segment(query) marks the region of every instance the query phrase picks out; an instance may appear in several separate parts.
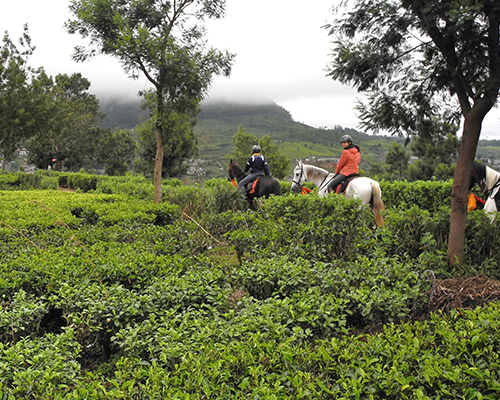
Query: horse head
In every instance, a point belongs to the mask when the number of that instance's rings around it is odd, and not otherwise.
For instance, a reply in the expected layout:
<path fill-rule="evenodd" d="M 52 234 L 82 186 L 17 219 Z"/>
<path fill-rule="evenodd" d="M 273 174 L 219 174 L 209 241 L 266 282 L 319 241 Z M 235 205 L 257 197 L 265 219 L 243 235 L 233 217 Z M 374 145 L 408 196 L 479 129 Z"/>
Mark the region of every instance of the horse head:
<path fill-rule="evenodd" d="M 307 177 L 305 172 L 304 169 L 304 165 L 302 161 L 300 160 L 295 160 L 297 161 L 297 165 L 294 169 L 291 188 L 292 192 L 297 193 L 301 191 L 304 183 Z"/>
<path fill-rule="evenodd" d="M 230 162 L 228 168 L 229 180 L 237 179 L 238 180 L 242 179 L 244 172 L 243 170 L 234 160 L 230 159 Z"/>
<path fill-rule="evenodd" d="M 469 191 L 477 183 L 480 188 L 483 193 L 484 192 L 489 188 L 486 187 L 487 175 L 487 169 L 486 165 L 474 161 L 472 170 L 471 174 Z"/>

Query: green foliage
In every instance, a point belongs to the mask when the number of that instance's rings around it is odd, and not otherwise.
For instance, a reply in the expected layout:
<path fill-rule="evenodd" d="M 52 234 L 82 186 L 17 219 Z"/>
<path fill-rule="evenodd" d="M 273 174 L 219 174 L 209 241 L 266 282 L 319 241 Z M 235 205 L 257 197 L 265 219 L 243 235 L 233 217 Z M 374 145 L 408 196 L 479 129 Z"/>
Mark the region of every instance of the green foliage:
<path fill-rule="evenodd" d="M 94 192 L 34 191 L 0 191 L 0 395 L 6 398 L 102 399 L 109 398 L 311 398 L 426 398 L 491 397 L 498 387 L 499 307 L 496 303 L 481 308 L 428 315 L 429 294 L 438 278 L 483 274 L 498 278 L 500 258 L 499 226 L 480 211 L 469 213 L 466 266 L 462 270 L 448 268 L 443 253 L 448 234 L 449 206 L 433 207 L 421 183 L 385 182 L 387 195 L 384 228 L 376 228 L 371 210 L 341 196 L 287 195 L 266 199 L 253 210 L 244 209 L 236 189 L 223 179 L 208 180 L 204 186 L 185 187 L 177 180 L 163 181 L 167 201 L 154 205 L 150 197 L 134 198 L 132 186 L 152 185 L 141 177 L 101 177 Z M 427 182 L 438 198 L 449 190 L 449 182 Z M 41 176 L 56 179 L 64 174 L 46 171 Z"/>
<path fill-rule="evenodd" d="M 406 152 L 404 147 L 400 144 L 396 142 L 393 142 L 386 156 L 385 161 L 387 165 L 387 173 L 389 176 L 388 180 L 400 180 L 404 179 L 405 175 L 405 171 L 407 170 L 410 157 Z"/>
<path fill-rule="evenodd" d="M 0 190 L 18 190 L 41 189 L 46 190 L 59 188 L 59 182 L 57 177 L 43 175 L 43 172 L 38 172 L 34 174 L 28 174 L 21 172 L 16 173 L 0 174 Z"/>
<path fill-rule="evenodd" d="M 162 177 L 166 178 L 171 177 L 179 176 L 186 172 L 188 165 L 185 161 L 197 154 L 197 139 L 193 134 L 189 125 L 190 118 L 183 122 L 182 116 L 172 115 L 169 123 L 164 125 L 169 127 L 168 135 L 165 136 L 164 141 L 165 152 L 162 165 Z M 134 167 L 135 171 L 151 178 L 154 172 L 154 163 L 156 152 L 156 123 L 152 118 L 142 124 L 137 128 L 139 137 L 138 150 L 139 158 L 135 160 Z"/>
<path fill-rule="evenodd" d="M 410 166 L 409 175 L 409 180 L 429 180 L 433 179 L 446 180 L 453 178 L 458 151 L 459 142 L 456 133 L 458 126 L 448 126 L 444 125 L 443 127 L 436 127 L 432 136 L 428 135 L 423 135 L 412 140 L 411 144 L 411 148 L 414 154 L 419 158 L 416 163 Z"/>
<path fill-rule="evenodd" d="M 248 159 L 252 154 L 252 147 L 257 144 L 261 147 L 262 153 L 266 159 L 271 171 L 271 174 L 278 179 L 283 179 L 287 174 L 290 167 L 289 162 L 284 155 L 278 151 L 278 147 L 272 143 L 269 135 L 266 135 L 258 139 L 254 134 L 247 132 L 245 128 L 240 125 L 237 132 L 233 135 L 234 148 L 233 153 L 227 157 L 235 160 L 243 169 Z"/>
<path fill-rule="evenodd" d="M 385 203 L 390 206 L 404 208 L 415 206 L 423 210 L 434 211 L 438 210 L 443 206 L 448 207 L 451 203 L 451 197 L 452 181 L 441 182 L 435 181 L 417 181 L 413 182 L 397 181 L 392 182 L 382 181 L 381 183 L 382 196 Z"/>
<path fill-rule="evenodd" d="M 107 135 L 101 139 L 97 147 L 96 158 L 99 163 L 105 167 L 105 173 L 108 175 L 123 175 L 130 169 L 130 165 L 134 157 L 137 144 L 130 131 L 124 130 L 115 130 L 114 132 L 110 131 L 107 131 Z"/>
<path fill-rule="evenodd" d="M 76 339 L 72 329 L 67 329 L 65 333 L 56 335 L 50 334 L 40 338 L 25 338 L 12 345 L 0 343 L 0 377 L 0 394 L 4 397 L 17 399 L 28 398 L 62 398 L 64 393 L 79 379 L 81 368 L 77 360 L 80 355 L 81 348 Z"/>
<path fill-rule="evenodd" d="M 37 166 L 37 168 L 46 169 L 50 166 L 58 171 L 67 170 L 75 171 L 84 166 L 88 166 L 96 156 L 99 148 L 96 144 L 110 133 L 98 126 L 103 116 L 99 113 L 99 102 L 95 96 L 89 93 L 90 82 L 79 73 L 70 75 L 60 74 L 53 79 L 47 77 L 44 87 L 44 98 L 47 104 L 49 114 L 44 122 L 44 129 L 40 129 L 33 133 L 30 140 L 26 145 L 29 161 Z"/>
<path fill-rule="evenodd" d="M 13 160 L 16 150 L 36 132 L 35 126 L 43 127 L 43 121 L 47 117 L 43 94 L 43 87 L 46 77 L 43 69 L 34 69 L 27 64 L 36 47 L 31 42 L 26 25 L 19 40 L 19 49 L 9 37 L 8 31 L 4 33 L 0 50 L 0 154 L 4 164 L 9 160 Z"/>
<path fill-rule="evenodd" d="M 71 189 L 79 189 L 83 191 L 83 192 L 87 192 L 92 190 L 96 190 L 98 181 L 98 177 L 95 175 L 83 173 L 77 173 L 75 174 L 69 174 L 67 177 L 67 187 Z"/>

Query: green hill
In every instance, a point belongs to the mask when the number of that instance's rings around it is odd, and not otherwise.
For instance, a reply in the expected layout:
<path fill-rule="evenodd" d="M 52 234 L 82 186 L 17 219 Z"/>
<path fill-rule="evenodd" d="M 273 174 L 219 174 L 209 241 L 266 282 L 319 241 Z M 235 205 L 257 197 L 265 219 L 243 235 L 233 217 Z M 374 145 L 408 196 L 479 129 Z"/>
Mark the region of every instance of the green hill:
<path fill-rule="evenodd" d="M 291 114 L 281 106 L 273 103 L 262 105 L 249 105 L 215 102 L 213 103 L 204 103 L 199 118 L 199 122 L 195 128 L 199 138 L 200 158 L 212 158 L 219 159 L 225 155 L 231 153 L 233 146 L 232 138 L 240 125 L 253 134 L 259 137 L 269 134 L 272 140 L 278 144 L 279 150 L 291 159 L 313 157 L 339 157 L 342 149 L 339 143 L 340 137 L 345 134 L 352 135 L 354 142 L 362 147 L 363 154 L 368 156 L 367 163 L 370 158 L 383 159 L 391 141 L 403 139 L 380 136 L 371 136 L 353 129 L 337 126 L 332 129 L 319 129 L 294 121 Z"/>
<path fill-rule="evenodd" d="M 392 141 L 404 142 L 404 138 L 386 136 L 368 135 L 351 128 L 336 126 L 332 129 L 319 129 L 294 121 L 290 112 L 275 103 L 261 104 L 247 104 L 209 101 L 202 103 L 198 123 L 194 129 L 199 139 L 199 158 L 203 160 L 213 160 L 219 167 L 227 161 L 225 157 L 233 151 L 233 137 L 241 124 L 247 131 L 258 137 L 268 134 L 286 157 L 292 160 L 299 158 L 303 159 L 315 156 L 319 158 L 337 158 L 341 155 L 340 137 L 345 134 L 351 135 L 355 143 L 360 145 L 362 150 L 362 168 L 367 169 L 372 163 L 385 161 L 385 155 Z M 139 100 L 124 102 L 113 100 L 101 101 L 101 111 L 107 115 L 104 124 L 111 128 L 133 129 L 137 124 L 147 118 L 147 114 L 139 108 Z M 500 160 L 500 142 L 480 140 L 476 157 L 491 160 Z"/>

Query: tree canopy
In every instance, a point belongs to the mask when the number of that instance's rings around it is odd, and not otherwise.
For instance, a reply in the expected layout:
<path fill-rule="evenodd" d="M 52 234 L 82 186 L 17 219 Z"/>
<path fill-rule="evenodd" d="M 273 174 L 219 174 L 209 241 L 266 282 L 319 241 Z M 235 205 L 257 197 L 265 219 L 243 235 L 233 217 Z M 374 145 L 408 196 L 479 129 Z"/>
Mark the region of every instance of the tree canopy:
<path fill-rule="evenodd" d="M 97 53 L 111 55 L 119 59 L 125 71 L 133 78 L 142 73 L 154 87 L 155 109 L 153 115 L 156 132 L 156 149 L 154 179 L 155 183 L 155 202 L 161 202 L 161 182 L 165 149 L 165 139 L 179 129 L 175 125 L 178 121 L 186 128 L 186 121 L 192 127 L 199 109 L 199 104 L 208 89 L 214 75 L 229 75 L 234 55 L 209 47 L 204 39 L 205 30 L 202 24 L 205 18 L 222 18 L 225 11 L 225 0 L 212 1 L 184 0 L 169 2 L 158 0 L 138 0 L 125 2 L 118 0 L 71 0 L 70 10 L 77 19 L 68 21 L 66 25 L 69 33 L 77 33 L 90 39 L 91 47 L 77 47 L 74 56 L 76 60 L 83 61 Z M 173 154 L 172 149 L 166 149 L 168 153 Z"/>
<path fill-rule="evenodd" d="M 500 86 L 500 46 L 499 42 L 500 4 L 497 0 L 438 0 L 434 1 L 414 0 L 346 0 L 335 10 L 338 17 L 329 27 L 329 34 L 336 38 L 333 53 L 333 58 L 328 75 L 367 93 L 367 102 L 359 105 L 358 109 L 364 127 L 373 130 L 384 129 L 396 134 L 419 135 L 432 133 L 437 119 L 439 124 L 459 124 L 459 115 L 463 116 L 463 132 L 454 178 L 448 256 L 451 263 L 462 263 L 468 191 L 472 166 L 480 134 L 482 120 L 496 102 Z"/>
<path fill-rule="evenodd" d="M 45 98 L 50 114 L 43 128 L 38 130 L 30 139 L 27 145 L 30 161 L 40 168 L 45 169 L 50 165 L 59 170 L 63 168 L 70 170 L 82 168 L 89 160 L 95 158 L 97 141 L 107 133 L 98 125 L 103 116 L 99 111 L 99 102 L 96 97 L 88 92 L 91 83 L 79 73 L 70 75 L 62 74 L 56 76 L 55 79 L 47 78 L 45 84 Z"/>
<path fill-rule="evenodd" d="M 277 145 L 272 142 L 269 135 L 258 138 L 253 134 L 249 132 L 243 127 L 239 126 L 237 131 L 233 137 L 234 147 L 233 154 L 227 157 L 233 159 L 243 168 L 252 154 L 252 147 L 257 144 L 261 147 L 262 152 L 270 168 L 271 174 L 278 179 L 286 178 L 290 164 L 289 161 L 284 154 L 280 153 Z"/>
<path fill-rule="evenodd" d="M 34 132 L 37 128 L 36 119 L 40 119 L 41 115 L 44 111 L 41 98 L 37 96 L 43 91 L 43 82 L 46 77 L 42 69 L 33 69 L 28 66 L 28 61 L 34 50 L 28 31 L 28 27 L 25 25 L 23 34 L 19 40 L 19 46 L 15 45 L 6 31 L 3 37 L 3 43 L 0 49 L 0 152 L 2 156 L 4 169 L 7 161 L 12 159 L 16 149 L 24 143 Z"/>

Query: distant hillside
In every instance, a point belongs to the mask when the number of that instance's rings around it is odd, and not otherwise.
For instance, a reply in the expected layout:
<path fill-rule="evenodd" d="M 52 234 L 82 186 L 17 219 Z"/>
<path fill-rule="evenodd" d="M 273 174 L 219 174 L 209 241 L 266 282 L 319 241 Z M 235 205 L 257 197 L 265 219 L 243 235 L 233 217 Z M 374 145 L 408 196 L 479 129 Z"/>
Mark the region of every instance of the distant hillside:
<path fill-rule="evenodd" d="M 136 126 L 148 118 L 148 112 L 140 108 L 140 99 L 125 99 L 110 98 L 108 99 L 100 100 L 100 111 L 106 115 L 103 125 L 112 129 L 135 129 Z"/>
<path fill-rule="evenodd" d="M 212 103 L 204 103 L 199 118 L 199 122 L 195 128 L 199 138 L 200 157 L 219 159 L 225 155 L 231 153 L 233 146 L 232 138 L 241 124 L 247 131 L 259 137 L 269 134 L 274 142 L 278 144 L 280 150 L 290 159 L 307 158 L 312 156 L 325 157 L 339 157 L 342 149 L 339 143 L 340 137 L 345 134 L 350 134 L 356 143 L 361 145 L 364 156 L 364 162 L 369 164 L 371 159 L 383 159 L 390 143 L 397 139 L 388 137 L 367 135 L 354 129 L 337 126 L 332 129 L 319 129 L 294 121 L 291 114 L 282 107 L 274 103 L 262 105 L 247 105 L 216 102 Z"/>
<path fill-rule="evenodd" d="M 199 116 L 199 122 L 194 128 L 199 138 L 199 158 L 204 159 L 211 159 L 220 164 L 226 161 L 224 156 L 230 154 L 233 148 L 233 137 L 241 124 L 247 131 L 259 137 L 269 134 L 274 142 L 278 144 L 280 150 L 291 160 L 298 158 L 304 159 L 312 156 L 325 157 L 339 157 L 341 153 L 339 142 L 340 137 L 345 134 L 350 134 L 356 143 L 360 145 L 362 150 L 362 167 L 366 169 L 372 163 L 376 161 L 384 161 L 386 153 L 392 141 L 405 142 L 402 138 L 368 135 L 351 128 L 337 126 L 332 129 L 319 129 L 294 121 L 292 115 L 282 107 L 274 103 L 255 105 L 224 102 L 203 102 Z M 107 115 L 104 125 L 113 129 L 133 129 L 142 121 L 148 118 L 147 112 L 140 108 L 139 100 L 123 101 L 117 99 L 101 101 L 101 111 Z M 490 140 L 491 141 L 480 140 L 476 157 L 492 165 L 500 164 L 500 141 Z"/>
<path fill-rule="evenodd" d="M 259 137 L 269 134 L 279 148 L 289 159 L 306 158 L 313 156 L 322 157 L 339 157 L 342 149 L 339 143 L 340 137 L 345 134 L 350 134 L 356 143 L 362 146 L 364 169 L 374 160 L 383 160 L 390 143 L 395 140 L 402 139 L 380 136 L 370 136 L 351 128 L 344 128 L 338 125 L 332 129 L 319 129 L 294 121 L 290 112 L 275 103 L 261 104 L 244 104 L 225 102 L 202 102 L 199 121 L 194 129 L 199 139 L 199 157 L 203 159 L 210 159 L 217 160 L 218 164 L 226 161 L 225 156 L 231 153 L 233 148 L 233 137 L 241 124 L 247 131 Z M 139 100 L 123 100 L 122 99 L 101 100 L 101 111 L 107 115 L 102 125 L 115 129 L 133 129 L 142 121 L 148 118 L 147 112 L 141 109 Z"/>

